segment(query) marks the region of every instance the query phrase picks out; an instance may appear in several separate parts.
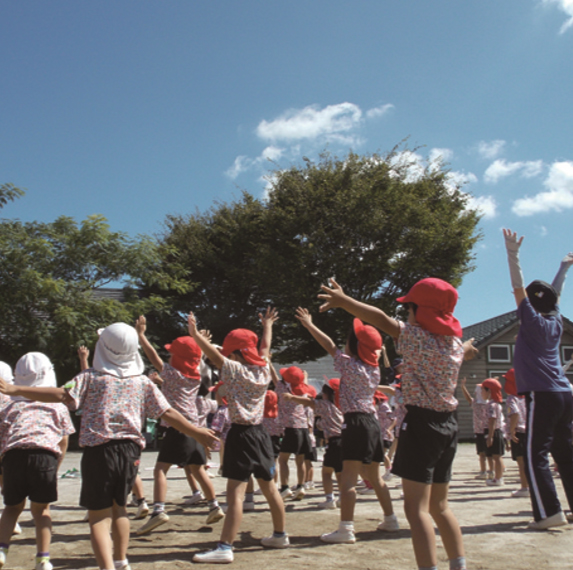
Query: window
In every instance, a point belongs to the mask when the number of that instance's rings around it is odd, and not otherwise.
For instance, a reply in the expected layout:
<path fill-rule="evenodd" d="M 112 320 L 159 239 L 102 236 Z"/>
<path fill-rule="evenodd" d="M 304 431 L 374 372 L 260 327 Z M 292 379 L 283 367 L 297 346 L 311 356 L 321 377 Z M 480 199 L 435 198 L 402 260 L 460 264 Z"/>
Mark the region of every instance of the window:
<path fill-rule="evenodd" d="M 567 346 L 563 345 L 561 348 L 562 356 L 562 362 L 564 363 L 570 360 L 573 356 L 573 346 Z"/>
<path fill-rule="evenodd" d="M 493 344 L 488 346 L 488 362 L 496 362 L 511 363 L 511 356 L 510 345 L 506 344 Z"/>

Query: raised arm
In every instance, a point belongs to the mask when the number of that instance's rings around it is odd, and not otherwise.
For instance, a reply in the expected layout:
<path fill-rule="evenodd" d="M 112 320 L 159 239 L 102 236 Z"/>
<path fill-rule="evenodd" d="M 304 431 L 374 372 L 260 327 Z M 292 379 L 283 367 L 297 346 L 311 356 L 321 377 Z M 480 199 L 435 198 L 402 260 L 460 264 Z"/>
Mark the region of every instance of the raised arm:
<path fill-rule="evenodd" d="M 89 349 L 83 345 L 78 348 L 78 356 L 80 364 L 80 368 L 82 372 L 88 369 L 89 367 L 88 359 L 89 355 Z"/>
<path fill-rule="evenodd" d="M 466 384 L 466 379 L 467 378 L 463 377 L 460 382 L 461 389 L 464 396 L 470 405 L 474 404 L 473 403 L 473 398 L 467 389 Z"/>
<path fill-rule="evenodd" d="M 517 306 L 527 297 L 527 294 L 524 285 L 523 277 L 519 260 L 519 249 L 524 239 L 523 235 L 518 241 L 517 237 L 517 233 L 507 229 L 503 229 L 503 232 L 507 254 L 511 282 Z"/>
<path fill-rule="evenodd" d="M 314 399 L 304 396 L 298 396 L 293 394 L 287 393 L 283 393 L 282 398 L 286 401 L 291 401 L 295 403 L 295 404 L 299 404 L 314 409 L 316 404 Z"/>
<path fill-rule="evenodd" d="M 561 262 L 559 269 L 553 280 L 552 285 L 555 289 L 558 296 L 558 301 L 561 295 L 567 272 L 569 268 L 573 263 L 573 253 L 570 252 L 565 256 Z"/>
<path fill-rule="evenodd" d="M 323 293 L 317 296 L 325 301 L 320 308 L 321 313 L 332 308 L 341 308 L 359 319 L 376 327 L 394 338 L 398 338 L 400 332 L 400 328 L 398 322 L 378 308 L 358 301 L 346 295 L 340 285 L 337 284 L 334 279 L 329 279 L 330 286 L 321 286 Z"/>
<path fill-rule="evenodd" d="M 0 378 L 0 393 L 10 396 L 18 396 L 35 401 L 51 403 L 65 403 L 69 397 L 63 387 L 35 387 L 19 386 L 7 383 L 4 379 Z"/>
<path fill-rule="evenodd" d="M 146 330 L 146 320 L 145 316 L 140 316 L 135 323 L 135 328 L 137 332 L 139 342 L 151 364 L 160 374 L 163 369 L 164 363 L 154 348 L 147 339 L 145 334 Z"/>
<path fill-rule="evenodd" d="M 317 327 L 312 321 L 312 318 L 307 308 L 297 308 L 295 316 L 303 326 L 303 327 L 307 329 L 313 337 L 327 353 L 334 357 L 337 351 L 337 347 L 331 338 Z"/>
<path fill-rule="evenodd" d="M 269 358 L 272 339 L 272 328 L 274 324 L 278 319 L 278 312 L 275 308 L 267 307 L 265 314 L 259 313 L 260 320 L 263 327 L 263 331 L 259 348 L 259 355 L 264 358 Z"/>
<path fill-rule="evenodd" d="M 190 336 L 195 340 L 203 352 L 216 368 L 221 369 L 224 362 L 224 358 L 217 348 L 211 344 L 207 337 L 203 336 L 197 328 L 195 315 L 191 311 L 188 316 L 188 328 Z"/>

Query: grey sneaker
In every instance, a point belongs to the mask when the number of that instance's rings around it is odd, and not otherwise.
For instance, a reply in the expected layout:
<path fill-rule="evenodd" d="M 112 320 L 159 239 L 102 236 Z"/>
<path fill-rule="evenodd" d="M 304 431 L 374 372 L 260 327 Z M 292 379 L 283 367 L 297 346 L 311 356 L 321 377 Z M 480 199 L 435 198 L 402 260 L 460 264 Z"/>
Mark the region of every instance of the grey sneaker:
<path fill-rule="evenodd" d="M 141 536 L 149 533 L 158 527 L 164 524 L 169 521 L 169 516 L 164 512 L 162 511 L 156 514 L 152 514 L 148 521 L 143 525 L 136 531 L 136 535 Z"/>
<path fill-rule="evenodd" d="M 385 516 L 383 521 L 377 527 L 377 529 L 382 531 L 389 532 L 395 532 L 400 529 L 398 521 L 396 515 L 392 514 L 393 515 Z"/>
<path fill-rule="evenodd" d="M 193 562 L 200 563 L 221 563 L 221 564 L 233 562 L 234 558 L 233 551 L 232 549 L 223 549 L 217 548 L 211 551 L 195 554 L 193 557 Z"/>
<path fill-rule="evenodd" d="M 134 515 L 134 520 L 140 520 L 146 518 L 149 513 L 149 508 L 145 500 L 143 500 L 138 506 L 138 508 L 135 517 Z"/>
<path fill-rule="evenodd" d="M 273 535 L 266 537 L 261 540 L 261 544 L 265 547 L 270 548 L 275 548 L 279 549 L 286 548 L 290 545 L 290 542 L 287 534 L 283 535 L 284 536 L 277 537 Z"/>
<path fill-rule="evenodd" d="M 352 544 L 356 542 L 355 535 L 353 529 L 340 529 L 339 529 L 331 533 L 322 534 L 320 538 L 323 542 L 330 543 L 341 543 Z"/>
<path fill-rule="evenodd" d="M 210 510 L 205 524 L 209 525 L 213 524 L 217 522 L 222 519 L 225 515 L 221 507 L 217 506 Z"/>
<path fill-rule="evenodd" d="M 537 521 L 530 521 L 527 528 L 533 530 L 545 530 L 550 528 L 567 524 L 567 519 L 562 511 L 555 514 L 544 519 Z"/>

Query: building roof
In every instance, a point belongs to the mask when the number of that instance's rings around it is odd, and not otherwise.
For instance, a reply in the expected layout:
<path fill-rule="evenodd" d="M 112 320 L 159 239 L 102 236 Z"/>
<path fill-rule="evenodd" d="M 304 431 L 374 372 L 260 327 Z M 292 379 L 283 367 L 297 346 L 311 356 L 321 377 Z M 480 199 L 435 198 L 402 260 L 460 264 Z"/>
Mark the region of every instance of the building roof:
<path fill-rule="evenodd" d="M 93 296 L 99 299 L 107 299 L 116 300 L 122 302 L 125 300 L 123 288 L 93 288 L 92 291 Z"/>

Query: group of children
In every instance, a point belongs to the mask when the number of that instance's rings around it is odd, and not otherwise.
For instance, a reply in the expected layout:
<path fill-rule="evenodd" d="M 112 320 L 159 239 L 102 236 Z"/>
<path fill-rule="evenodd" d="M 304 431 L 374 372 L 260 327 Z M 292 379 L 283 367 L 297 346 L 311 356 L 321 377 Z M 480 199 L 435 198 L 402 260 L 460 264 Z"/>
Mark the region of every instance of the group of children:
<path fill-rule="evenodd" d="M 340 495 L 340 522 L 338 528 L 321 536 L 325 543 L 355 543 L 354 515 L 358 477 L 362 477 L 374 491 L 385 516 L 378 529 L 391 532 L 400 528 L 379 465 L 385 461 L 384 434 L 392 432 L 397 420 L 381 425 L 379 412 L 390 394 L 403 409 L 391 472 L 402 479 L 405 512 L 419 570 L 437 569 L 435 523 L 442 539 L 451 570 L 467 570 L 461 529 L 448 504 L 448 490 L 457 443 L 456 388 L 461 363 L 477 354 L 471 340 L 461 343 L 462 327 L 453 314 L 458 292 L 442 279 L 426 278 L 416 283 L 405 296 L 396 299 L 408 312 L 407 322 L 399 321 L 377 308 L 350 298 L 334 280 L 322 287 L 320 312 L 340 307 L 354 317 L 343 349 L 314 324 L 309 310 L 298 307 L 295 318 L 332 358 L 340 378 L 327 381 L 319 397 L 305 381 L 305 373 L 297 367 L 281 369 L 279 375 L 269 361 L 273 326 L 279 316 L 274 308 L 261 315 L 261 342 L 253 331 L 238 328 L 228 333 L 220 348 L 212 343 L 208 332 L 199 330 L 194 313 L 188 314 L 188 334 L 165 346 L 171 357 L 165 364 L 146 338 L 146 320 L 141 316 L 134 327 L 119 322 L 103 329 L 96 345 L 92 365 L 62 387 L 57 387 L 50 362 L 32 353 L 18 361 L 13 385 L 4 375 L 0 379 L 0 393 L 10 397 L 0 416 L 0 442 L 3 460 L 5 508 L 0 519 L 0 568 L 6 561 L 9 539 L 26 499 L 30 499 L 37 530 L 37 570 L 50 570 L 49 553 L 50 522 L 49 504 L 56 499 L 56 474 L 67 436 L 73 431 L 68 410 L 82 410 L 79 443 L 83 449 L 80 505 L 87 509 L 92 547 L 100 570 L 130 570 L 127 555 L 130 525 L 126 510 L 127 497 L 136 482 L 141 451 L 146 443 L 141 431 L 146 418 L 160 418 L 168 427 L 155 464 L 153 513 L 136 534 L 145 534 L 170 520 L 165 510 L 168 469 L 173 465 L 184 467 L 192 488 L 198 484 L 209 505 L 208 525 L 224 519 L 220 538 L 214 549 L 193 555 L 194 563 L 228 563 L 234 560 L 233 544 L 241 524 L 246 494 L 251 493 L 254 476 L 270 508 L 273 533 L 260 541 L 267 548 L 288 548 L 284 497 L 303 498 L 310 453 L 309 409 L 319 416 L 327 444 L 322 475 L 326 499 L 323 508 L 336 508 L 332 475 L 336 476 Z M 534 529 L 560 525 L 564 514 L 554 500 L 543 461 L 550 449 L 560 470 L 569 500 L 573 504 L 573 446 L 571 432 L 573 401 L 570 386 L 564 391 L 563 374 L 551 367 L 552 390 L 549 398 L 523 366 L 535 367 L 535 360 L 526 360 L 522 346 L 533 335 L 538 351 L 540 340 L 534 329 L 549 321 L 558 343 L 560 317 L 555 313 L 556 301 L 546 310 L 535 303 L 549 299 L 548 289 L 525 290 L 517 278 L 517 236 L 504 230 L 519 315 L 528 323 L 516 350 L 516 395 L 525 393 L 527 413 L 526 472 L 533 495 Z M 225 514 L 219 507 L 212 484 L 205 471 L 207 451 L 220 441 L 213 430 L 203 426 L 208 412 L 216 409 L 197 396 L 206 389 L 201 376 L 202 356 L 218 371 L 217 396 L 225 401 L 230 427 L 226 430 L 221 474 L 227 479 Z M 481 397 L 492 402 L 486 410 L 487 427 L 486 448 L 491 449 L 495 474 L 492 484 L 501 484 L 504 466 L 494 463 L 500 452 L 501 387 L 495 379 L 483 381 Z M 400 381 L 391 388 L 380 387 L 380 361 L 383 345 L 380 331 L 392 337 L 403 360 Z M 288 458 L 294 454 L 298 480 L 294 491 L 288 486 Z M 139 345 L 157 371 L 152 380 L 144 375 Z M 538 418 L 537 406 L 559 406 L 559 416 Z M 555 351 L 547 342 L 542 365 L 555 364 Z M 275 483 L 279 459 L 280 487 Z M 511 433 L 517 438 L 519 421 Z"/>

